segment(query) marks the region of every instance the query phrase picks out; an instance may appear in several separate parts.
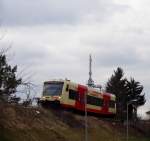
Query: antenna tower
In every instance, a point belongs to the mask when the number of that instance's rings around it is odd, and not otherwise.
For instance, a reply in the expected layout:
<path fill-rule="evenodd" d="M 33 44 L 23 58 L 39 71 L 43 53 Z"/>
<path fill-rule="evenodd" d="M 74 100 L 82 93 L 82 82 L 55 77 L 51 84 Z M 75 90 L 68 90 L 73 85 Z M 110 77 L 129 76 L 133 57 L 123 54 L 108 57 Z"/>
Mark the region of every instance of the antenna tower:
<path fill-rule="evenodd" d="M 90 87 L 94 87 L 94 81 L 92 79 L 92 58 L 90 53 L 89 58 L 89 77 L 88 84 L 86 84 Z"/>

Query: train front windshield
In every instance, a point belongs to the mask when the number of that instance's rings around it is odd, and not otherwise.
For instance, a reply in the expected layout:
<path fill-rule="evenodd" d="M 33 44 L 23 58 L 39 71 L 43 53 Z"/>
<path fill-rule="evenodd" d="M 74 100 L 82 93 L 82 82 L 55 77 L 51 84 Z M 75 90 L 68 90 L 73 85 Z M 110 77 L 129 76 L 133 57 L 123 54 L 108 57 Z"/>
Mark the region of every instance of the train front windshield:
<path fill-rule="evenodd" d="M 63 84 L 65 83 L 56 83 L 50 82 L 52 83 L 45 83 L 44 85 L 43 96 L 57 96 L 61 95 L 63 87 Z"/>

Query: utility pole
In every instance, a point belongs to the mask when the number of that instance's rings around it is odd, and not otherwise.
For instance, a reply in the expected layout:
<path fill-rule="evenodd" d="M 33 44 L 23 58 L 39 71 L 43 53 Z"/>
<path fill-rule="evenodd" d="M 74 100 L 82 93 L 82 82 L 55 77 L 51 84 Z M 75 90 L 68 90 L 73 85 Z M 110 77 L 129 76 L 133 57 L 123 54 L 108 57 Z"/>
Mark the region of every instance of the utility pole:
<path fill-rule="evenodd" d="M 126 141 L 128 141 L 129 137 L 129 118 L 128 107 L 129 105 L 137 102 L 137 99 L 134 99 L 128 102 L 127 103 L 126 107 L 127 105 L 127 122 L 126 125 L 127 123 L 126 128 Z"/>
<path fill-rule="evenodd" d="M 128 129 L 129 131 L 128 123 L 128 107 L 130 103 L 127 103 L 127 121 L 126 125 L 127 123 L 126 132 L 126 140 L 128 141 L 129 135 L 128 131 L 129 133 Z"/>
<path fill-rule="evenodd" d="M 84 99 L 85 103 L 85 141 L 88 141 L 88 129 L 87 116 L 87 90 L 84 94 L 85 101 Z"/>

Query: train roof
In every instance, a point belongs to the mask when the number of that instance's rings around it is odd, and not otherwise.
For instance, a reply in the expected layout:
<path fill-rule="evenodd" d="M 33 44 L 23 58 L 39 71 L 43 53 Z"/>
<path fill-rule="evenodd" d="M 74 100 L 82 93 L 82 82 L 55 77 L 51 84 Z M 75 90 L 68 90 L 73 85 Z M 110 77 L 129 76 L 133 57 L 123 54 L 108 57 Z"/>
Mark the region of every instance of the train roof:
<path fill-rule="evenodd" d="M 44 81 L 44 83 L 45 83 L 58 82 L 64 82 L 66 80 L 60 79 L 50 79 L 52 80 Z"/>

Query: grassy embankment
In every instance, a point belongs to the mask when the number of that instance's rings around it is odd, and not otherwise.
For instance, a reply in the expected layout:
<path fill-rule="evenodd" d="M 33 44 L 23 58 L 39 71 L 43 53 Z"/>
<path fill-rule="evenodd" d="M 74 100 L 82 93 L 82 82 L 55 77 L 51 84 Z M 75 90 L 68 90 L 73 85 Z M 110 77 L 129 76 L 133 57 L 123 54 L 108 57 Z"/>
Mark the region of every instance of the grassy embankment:
<path fill-rule="evenodd" d="M 1 113 L 0 118 L 0 141 L 84 141 L 84 117 L 80 115 L 74 114 L 66 111 L 62 112 L 61 111 L 57 112 L 52 111 L 43 109 L 41 108 L 27 108 L 20 106 L 4 105 L 0 105 L 0 109 Z M 88 119 L 88 140 L 91 141 L 124 141 L 126 140 L 125 127 L 111 122 L 101 120 L 100 118 L 96 117 L 89 116 Z M 129 131 L 130 135 L 129 137 L 129 141 L 150 141 L 150 138 L 146 138 L 143 134 L 139 132 L 134 129 L 130 128 Z M 40 112 L 39 114 L 37 113 Z"/>

